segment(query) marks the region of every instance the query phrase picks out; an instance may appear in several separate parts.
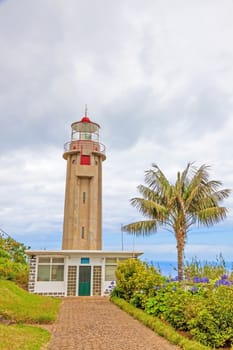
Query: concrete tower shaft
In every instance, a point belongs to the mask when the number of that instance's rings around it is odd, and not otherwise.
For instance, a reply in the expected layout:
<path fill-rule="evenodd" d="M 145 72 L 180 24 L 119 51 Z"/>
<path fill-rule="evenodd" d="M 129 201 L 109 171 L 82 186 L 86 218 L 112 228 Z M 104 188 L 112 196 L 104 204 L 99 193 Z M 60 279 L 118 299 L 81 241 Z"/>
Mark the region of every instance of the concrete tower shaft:
<path fill-rule="evenodd" d="M 85 115 L 81 121 L 73 123 L 71 126 L 72 131 L 71 136 L 71 140 L 65 144 L 65 151 L 63 156 L 67 161 L 66 188 L 65 197 L 64 220 L 62 249 L 69 250 L 102 250 L 102 162 L 106 159 L 105 152 L 105 146 L 99 142 L 99 132 L 100 126 L 92 121 Z"/>

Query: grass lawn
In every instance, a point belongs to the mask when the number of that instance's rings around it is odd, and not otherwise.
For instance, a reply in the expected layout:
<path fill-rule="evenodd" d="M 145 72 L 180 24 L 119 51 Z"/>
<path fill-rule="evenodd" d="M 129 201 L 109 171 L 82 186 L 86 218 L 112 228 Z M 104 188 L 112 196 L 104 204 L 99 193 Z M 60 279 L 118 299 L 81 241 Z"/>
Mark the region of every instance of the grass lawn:
<path fill-rule="evenodd" d="M 4 280 L 0 280 L 0 315 L 4 317 L 5 319 L 10 320 L 16 324 L 5 325 L 0 323 L 0 350 L 37 350 L 41 349 L 50 339 L 50 334 L 48 331 L 37 326 L 27 325 L 28 324 L 40 324 L 51 323 L 55 321 L 58 313 L 61 300 L 57 298 L 48 297 L 31 294 L 17 286 L 15 283 Z"/>
<path fill-rule="evenodd" d="M 40 296 L 28 293 L 28 292 L 20 288 L 15 284 L 9 281 L 4 280 L 0 280 L 0 315 L 7 319 L 12 320 L 18 323 L 50 323 L 55 321 L 58 311 L 60 303 L 59 299 L 55 298 Z"/>
<path fill-rule="evenodd" d="M 25 325 L 8 325 L 10 326 L 0 324 L 0 350 L 37 350 L 41 349 L 42 345 L 46 344 L 50 338 L 50 333 L 47 331 L 38 327 L 36 327 Z"/>

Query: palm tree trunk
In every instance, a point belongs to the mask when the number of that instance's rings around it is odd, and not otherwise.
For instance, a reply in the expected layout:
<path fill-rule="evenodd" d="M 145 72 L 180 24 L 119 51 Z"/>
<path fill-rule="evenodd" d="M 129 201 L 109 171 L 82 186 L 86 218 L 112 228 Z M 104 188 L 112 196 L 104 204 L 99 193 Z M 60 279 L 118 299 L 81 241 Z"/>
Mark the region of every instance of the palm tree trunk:
<path fill-rule="evenodd" d="M 178 280 L 181 281 L 183 280 L 184 269 L 183 266 L 184 246 L 184 239 L 182 233 L 180 233 L 176 235 L 177 243 L 177 252 L 178 270 Z"/>

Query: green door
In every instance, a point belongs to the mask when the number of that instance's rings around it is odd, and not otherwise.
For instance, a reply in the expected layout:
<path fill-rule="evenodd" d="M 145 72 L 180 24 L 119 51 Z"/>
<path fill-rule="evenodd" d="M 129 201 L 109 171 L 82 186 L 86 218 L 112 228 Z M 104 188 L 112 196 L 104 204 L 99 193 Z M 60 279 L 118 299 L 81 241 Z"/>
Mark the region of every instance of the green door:
<path fill-rule="evenodd" d="M 81 296 L 90 296 L 91 275 L 91 266 L 79 266 L 79 290 L 78 295 Z"/>

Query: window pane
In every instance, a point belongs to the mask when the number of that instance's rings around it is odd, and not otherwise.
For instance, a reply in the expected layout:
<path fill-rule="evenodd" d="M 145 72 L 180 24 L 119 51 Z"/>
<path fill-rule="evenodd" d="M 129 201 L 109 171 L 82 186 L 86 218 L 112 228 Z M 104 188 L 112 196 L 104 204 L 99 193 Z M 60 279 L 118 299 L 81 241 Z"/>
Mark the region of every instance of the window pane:
<path fill-rule="evenodd" d="M 64 281 L 64 266 L 62 265 L 53 265 L 52 268 L 51 277 L 51 281 Z"/>
<path fill-rule="evenodd" d="M 40 281 L 49 281 L 50 279 L 50 265 L 39 265 L 38 267 L 38 271 L 37 280 Z"/>
<path fill-rule="evenodd" d="M 89 264 L 90 262 L 90 258 L 88 257 L 81 257 L 81 264 Z"/>
<path fill-rule="evenodd" d="M 50 263 L 50 257 L 39 257 L 39 263 Z"/>
<path fill-rule="evenodd" d="M 116 280 L 115 272 L 117 267 L 115 266 L 117 265 L 106 265 L 105 268 L 105 281 L 109 281 Z"/>
<path fill-rule="evenodd" d="M 57 258 L 52 258 L 52 263 L 63 263 L 64 265 L 64 258 L 60 258 L 56 257 Z"/>

